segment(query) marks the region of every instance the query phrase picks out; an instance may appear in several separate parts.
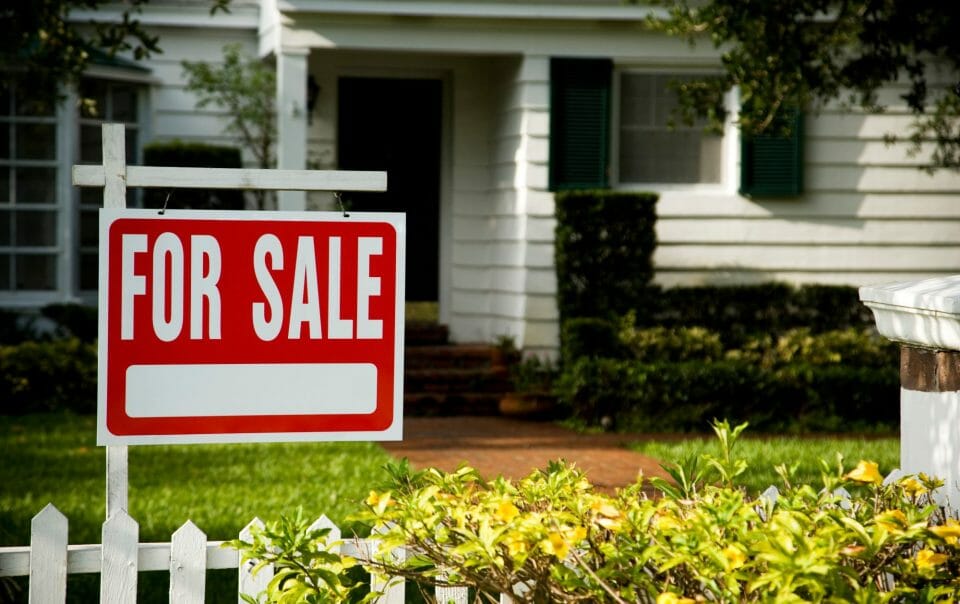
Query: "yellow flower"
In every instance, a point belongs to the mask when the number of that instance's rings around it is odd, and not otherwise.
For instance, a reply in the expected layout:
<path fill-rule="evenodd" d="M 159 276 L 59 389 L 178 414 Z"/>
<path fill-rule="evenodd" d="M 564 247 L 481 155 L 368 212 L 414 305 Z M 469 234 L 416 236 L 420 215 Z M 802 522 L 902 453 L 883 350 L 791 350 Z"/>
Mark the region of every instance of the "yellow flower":
<path fill-rule="evenodd" d="M 621 527 L 622 515 L 619 509 L 607 502 L 601 501 L 596 501 L 591 506 L 591 510 L 595 513 L 594 523 L 603 528 L 612 531 L 618 531 Z"/>
<path fill-rule="evenodd" d="M 522 554 L 525 554 L 528 550 L 526 541 L 520 533 L 514 531 L 508 534 L 505 539 L 505 543 L 507 546 L 510 556 L 515 558 Z"/>
<path fill-rule="evenodd" d="M 695 600 L 688 598 L 679 596 L 671 592 L 664 592 L 657 597 L 656 604 L 695 604 Z"/>
<path fill-rule="evenodd" d="M 541 542 L 541 546 L 546 553 L 554 555 L 557 559 L 562 560 L 567 557 L 571 545 L 560 532 L 551 532 L 545 541 Z"/>
<path fill-rule="evenodd" d="M 915 560 L 917 567 L 919 570 L 929 569 L 939 565 L 947 561 L 949 557 L 945 554 L 937 553 L 927 548 L 925 548 L 917 552 Z"/>
<path fill-rule="evenodd" d="M 892 533 L 902 533 L 904 529 L 908 527 L 908 520 L 901 510 L 889 510 L 876 516 L 875 520 L 877 525 Z"/>
<path fill-rule="evenodd" d="M 496 511 L 494 513 L 494 518 L 501 522 L 508 523 L 519 514 L 519 510 L 509 500 L 505 499 L 499 503 Z"/>
<path fill-rule="evenodd" d="M 855 468 L 844 476 L 845 479 L 868 484 L 879 484 L 884 480 L 879 472 L 877 463 L 861 460 Z"/>
<path fill-rule="evenodd" d="M 960 523 L 953 519 L 948 519 L 944 525 L 931 527 L 929 530 L 939 537 L 943 539 L 948 543 L 952 545 L 956 545 L 960 536 Z"/>
<path fill-rule="evenodd" d="M 927 493 L 927 488 L 922 485 L 919 481 L 912 477 L 909 477 L 902 480 L 900 484 L 908 494 L 914 497 Z"/>
<path fill-rule="evenodd" d="M 730 544 L 721 551 L 727 563 L 725 567 L 729 570 L 736 569 L 744 565 L 746 561 L 746 555 L 738 548 Z"/>
<path fill-rule="evenodd" d="M 673 514 L 662 514 L 658 513 L 654 518 L 654 526 L 657 530 L 664 531 L 678 529 L 680 528 L 680 524 Z"/>
<path fill-rule="evenodd" d="M 389 492 L 385 493 L 378 493 L 375 491 L 371 490 L 366 500 L 366 504 L 371 507 L 376 507 L 382 503 L 380 502 L 387 502 L 383 505 L 391 505 L 391 496 Z"/>

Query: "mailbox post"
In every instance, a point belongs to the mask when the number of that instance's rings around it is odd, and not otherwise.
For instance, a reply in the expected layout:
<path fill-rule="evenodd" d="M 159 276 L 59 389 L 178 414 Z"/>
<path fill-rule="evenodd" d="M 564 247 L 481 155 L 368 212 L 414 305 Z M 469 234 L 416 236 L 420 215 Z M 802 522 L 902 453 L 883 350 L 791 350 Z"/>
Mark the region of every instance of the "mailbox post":
<path fill-rule="evenodd" d="M 860 299 L 872 310 L 880 334 L 901 344 L 900 378 L 901 386 L 901 470 L 908 474 L 924 473 L 943 479 L 945 484 L 935 496 L 937 501 L 956 510 L 960 509 L 960 275 L 948 277 L 864 287 L 860 288 Z"/>

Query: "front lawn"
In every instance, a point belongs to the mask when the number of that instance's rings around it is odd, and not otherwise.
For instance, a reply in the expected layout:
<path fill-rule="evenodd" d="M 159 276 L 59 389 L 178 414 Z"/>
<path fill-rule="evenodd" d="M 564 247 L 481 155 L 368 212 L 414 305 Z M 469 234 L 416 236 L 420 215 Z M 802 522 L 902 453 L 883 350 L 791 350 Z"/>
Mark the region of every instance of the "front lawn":
<path fill-rule="evenodd" d="M 880 472 L 885 476 L 892 470 L 899 467 L 899 437 L 844 437 L 749 436 L 749 430 L 737 442 L 734 448 L 734 456 L 747 460 L 749 469 L 738 478 L 738 482 L 752 493 L 760 493 L 771 485 L 782 486 L 782 481 L 774 469 L 779 464 L 796 467 L 794 484 L 807 483 L 815 486 L 820 484 L 821 467 L 820 460 L 826 461 L 836 474 L 837 453 L 842 454 L 844 470 L 851 470 L 861 458 L 879 463 Z M 652 440 L 632 444 L 631 449 L 668 463 L 681 463 L 693 455 L 706 454 L 718 456 L 721 451 L 718 442 L 713 437 L 699 437 L 680 440 Z"/>

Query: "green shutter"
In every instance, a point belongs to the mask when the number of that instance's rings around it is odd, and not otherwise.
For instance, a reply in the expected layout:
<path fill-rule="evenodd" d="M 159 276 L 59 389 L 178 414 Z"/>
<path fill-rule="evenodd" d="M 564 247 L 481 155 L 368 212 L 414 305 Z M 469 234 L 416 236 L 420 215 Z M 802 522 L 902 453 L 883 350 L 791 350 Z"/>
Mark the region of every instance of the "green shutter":
<path fill-rule="evenodd" d="M 791 123 L 788 135 L 775 135 L 743 136 L 741 140 L 741 174 L 740 193 L 748 197 L 789 197 L 801 195 L 803 188 L 803 114 L 799 111 L 794 111 L 790 117 Z"/>
<path fill-rule="evenodd" d="M 609 143 L 609 116 L 610 110 L 612 61 L 604 59 L 552 59 L 551 64 L 551 125 L 550 148 L 550 190 L 602 188 L 607 186 Z"/>

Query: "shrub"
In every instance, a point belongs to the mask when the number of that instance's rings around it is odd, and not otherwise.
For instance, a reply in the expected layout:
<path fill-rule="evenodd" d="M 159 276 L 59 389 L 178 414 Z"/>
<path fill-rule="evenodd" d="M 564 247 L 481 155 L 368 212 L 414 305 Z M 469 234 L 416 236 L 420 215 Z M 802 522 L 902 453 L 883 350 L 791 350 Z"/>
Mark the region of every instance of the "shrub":
<path fill-rule="evenodd" d="M 235 147 L 213 145 L 202 143 L 191 143 L 176 140 L 168 142 L 156 142 L 144 147 L 144 164 L 150 166 L 196 167 L 215 168 L 242 168 L 242 159 L 240 150 Z M 180 189 L 175 190 L 153 189 L 146 189 L 144 193 L 144 206 L 148 208 L 239 210 L 244 208 L 243 192 L 239 190 L 221 189 Z"/>
<path fill-rule="evenodd" d="M 793 484 L 789 470 L 778 467 L 784 487 L 775 495 L 748 496 L 737 481 L 750 468 L 736 456 L 736 442 L 744 427 L 720 422 L 713 426 L 722 447 L 719 456 L 699 456 L 667 468 L 673 480 L 642 480 L 611 497 L 596 491 L 581 472 L 559 461 L 515 483 L 504 479 L 485 481 L 468 467 L 449 474 L 433 469 L 412 473 L 405 462 L 391 467 L 391 483 L 371 492 L 358 518 L 380 534 L 380 547 L 364 565 L 371 570 L 412 579 L 422 585 L 471 587 L 479 594 L 508 593 L 520 604 L 591 602 L 691 603 L 698 602 L 948 602 L 960 597 L 960 524 L 934 503 L 930 493 L 944 483 L 919 474 L 884 483 L 876 464 L 864 460 L 846 472 L 840 459 L 835 468 L 824 462 L 820 485 Z M 309 560 L 314 543 L 281 535 L 261 552 L 291 560 Z M 300 567 L 284 575 L 284 581 L 308 583 L 311 570 Z M 653 485 L 662 496 L 650 499 L 644 488 Z M 405 547 L 405 557 L 393 557 L 392 550 Z M 328 568 L 338 571 L 336 560 Z"/>
<path fill-rule="evenodd" d="M 561 333 L 561 359 L 572 361 L 581 357 L 604 358 L 628 358 L 631 354 L 630 350 L 621 341 L 617 323 L 611 320 L 595 318 L 574 318 L 563 322 Z"/>
<path fill-rule="evenodd" d="M 634 325 L 636 316 L 631 312 L 623 319 L 618 337 L 621 343 L 629 349 L 635 359 L 644 362 L 672 361 L 677 362 L 692 360 L 714 361 L 723 358 L 724 350 L 719 334 L 702 327 L 653 327 L 645 329 L 637 329 Z"/>
<path fill-rule="evenodd" d="M 556 196 L 555 258 L 558 288 L 558 304 L 561 320 L 583 317 L 612 318 L 644 305 L 648 285 L 653 276 L 652 255 L 656 245 L 654 228 L 656 195 L 648 193 L 629 193 L 597 190 L 559 192 Z"/>
<path fill-rule="evenodd" d="M 52 341 L 28 341 L 16 345 L 0 346 L 0 414 L 13 415 L 67 409 L 82 413 L 93 412 L 96 408 L 97 378 L 97 353 L 95 345 L 72 338 Z"/>

